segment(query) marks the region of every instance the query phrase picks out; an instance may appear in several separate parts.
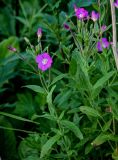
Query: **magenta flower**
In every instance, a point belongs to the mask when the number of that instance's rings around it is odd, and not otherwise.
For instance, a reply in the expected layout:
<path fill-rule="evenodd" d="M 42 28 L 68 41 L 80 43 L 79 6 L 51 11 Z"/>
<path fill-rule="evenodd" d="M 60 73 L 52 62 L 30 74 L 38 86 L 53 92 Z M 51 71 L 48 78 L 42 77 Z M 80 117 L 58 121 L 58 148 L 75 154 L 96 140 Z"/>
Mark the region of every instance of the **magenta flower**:
<path fill-rule="evenodd" d="M 118 0 L 115 1 L 117 2 L 114 2 L 114 5 L 117 9 L 118 7 Z"/>
<path fill-rule="evenodd" d="M 42 36 L 42 29 L 40 28 L 38 28 L 37 33 L 38 38 L 40 39 Z"/>
<path fill-rule="evenodd" d="M 94 22 L 98 20 L 100 16 L 100 14 L 94 11 L 92 11 L 91 16 L 91 18 Z"/>
<path fill-rule="evenodd" d="M 83 8 L 77 8 L 75 4 L 74 6 L 75 13 L 76 17 L 80 20 L 85 19 L 88 17 L 88 11 Z"/>
<path fill-rule="evenodd" d="M 13 46 L 8 46 L 8 49 L 13 52 L 16 52 L 17 51 L 16 48 L 12 47 Z"/>
<path fill-rule="evenodd" d="M 109 46 L 109 42 L 108 42 L 107 38 L 102 38 L 102 44 L 103 48 L 108 48 Z"/>
<path fill-rule="evenodd" d="M 102 38 L 102 40 L 97 42 L 97 48 L 98 52 L 102 52 L 103 48 L 108 48 L 110 44 L 110 42 L 108 42 L 107 38 Z"/>
<path fill-rule="evenodd" d="M 63 26 L 66 30 L 70 30 L 69 24 L 68 26 L 65 22 Z"/>
<path fill-rule="evenodd" d="M 44 71 L 51 67 L 52 63 L 52 59 L 49 54 L 50 53 L 43 52 L 45 53 L 39 54 L 36 56 L 36 63 L 38 63 L 38 68 L 42 70 L 43 71 Z"/>

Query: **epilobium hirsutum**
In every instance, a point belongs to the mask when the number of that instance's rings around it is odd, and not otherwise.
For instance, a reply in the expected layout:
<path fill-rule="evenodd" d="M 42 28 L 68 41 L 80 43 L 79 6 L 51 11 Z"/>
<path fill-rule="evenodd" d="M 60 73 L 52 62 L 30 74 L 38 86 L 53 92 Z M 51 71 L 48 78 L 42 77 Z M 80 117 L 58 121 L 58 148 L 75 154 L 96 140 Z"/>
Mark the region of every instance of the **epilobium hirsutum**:
<path fill-rule="evenodd" d="M 88 11 L 83 8 L 77 8 L 75 4 L 74 6 L 75 14 L 78 19 L 81 20 L 87 19 L 88 15 Z"/>
<path fill-rule="evenodd" d="M 38 68 L 42 70 L 43 71 L 44 71 L 50 68 L 52 64 L 52 59 L 49 54 L 50 53 L 43 52 L 45 53 L 39 54 L 36 56 L 36 63 L 38 63 Z"/>

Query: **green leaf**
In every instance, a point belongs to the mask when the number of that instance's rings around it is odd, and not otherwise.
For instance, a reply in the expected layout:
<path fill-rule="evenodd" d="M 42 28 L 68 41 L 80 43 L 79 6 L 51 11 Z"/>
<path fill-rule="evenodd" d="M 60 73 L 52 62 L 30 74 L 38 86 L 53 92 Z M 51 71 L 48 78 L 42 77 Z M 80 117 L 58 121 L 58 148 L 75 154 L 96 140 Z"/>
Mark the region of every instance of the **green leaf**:
<path fill-rule="evenodd" d="M 100 113 L 95 109 L 87 106 L 81 106 L 80 109 L 80 111 L 88 116 L 97 117 L 101 117 Z"/>
<path fill-rule="evenodd" d="M 101 77 L 103 78 L 101 78 L 94 84 L 93 88 L 94 90 L 98 89 L 98 88 L 103 86 L 110 78 L 114 75 L 115 71 L 112 71 L 108 73 L 105 75 Z"/>
<path fill-rule="evenodd" d="M 3 159 L 11 160 L 12 159 L 17 159 L 16 156 L 17 158 L 16 153 L 16 140 L 14 131 L 12 130 L 13 128 L 11 124 L 5 117 L 1 116 L 0 117 L 0 126 L 3 127 L 2 129 L 1 127 L 0 130 L 0 145 L 1 143 L 0 148 L 0 152 Z M 5 127 L 11 128 L 11 130 L 7 130 L 3 129 L 4 128 L 7 128 Z"/>
<path fill-rule="evenodd" d="M 34 120 L 34 119 L 42 117 L 45 118 L 49 120 L 56 121 L 57 120 L 54 116 L 47 113 L 48 114 L 40 115 L 35 115 L 31 118 Z"/>
<path fill-rule="evenodd" d="M 59 134 L 56 135 L 52 137 L 42 146 L 40 158 L 46 157 L 44 156 L 46 155 L 50 152 L 48 151 L 51 150 L 53 145 L 60 139 L 61 135 Z"/>
<path fill-rule="evenodd" d="M 23 87 L 26 87 L 38 93 L 46 94 L 44 93 L 46 93 L 44 89 L 41 87 L 37 85 L 27 85 Z"/>
<path fill-rule="evenodd" d="M 69 67 L 69 72 L 71 76 L 74 76 L 76 74 L 77 70 L 77 64 L 76 60 L 72 57 Z"/>
<path fill-rule="evenodd" d="M 110 140 L 113 141 L 117 142 L 118 140 L 118 136 L 112 135 L 114 134 L 105 133 L 101 133 L 91 144 L 94 146 L 98 146 L 104 143 L 105 142 Z"/>
<path fill-rule="evenodd" d="M 108 130 L 109 129 L 112 122 L 112 119 L 111 119 L 107 122 L 106 122 L 102 129 L 103 131 L 104 132 Z"/>
<path fill-rule="evenodd" d="M 27 19 L 21 18 L 23 17 L 16 16 L 16 19 L 27 27 L 29 27 L 29 25 L 26 20 Z"/>
<path fill-rule="evenodd" d="M 16 101 L 16 106 L 13 112 L 12 113 L 19 116 L 24 117 L 28 117 L 29 120 L 31 116 L 35 113 L 34 100 L 32 96 L 29 92 L 27 93 L 26 91 L 25 94 L 19 94 L 17 95 L 18 99 L 17 103 Z"/>
<path fill-rule="evenodd" d="M 0 112 L 0 116 L 1 115 L 15 119 L 22 121 L 27 122 L 38 124 L 40 123 L 36 122 L 35 122 L 31 120 L 21 117 L 11 114 L 3 112 Z"/>
<path fill-rule="evenodd" d="M 112 156 L 113 160 L 118 160 L 118 148 L 116 148 L 112 154 Z"/>
<path fill-rule="evenodd" d="M 51 115 L 54 115 L 55 109 L 54 111 L 54 107 L 52 101 L 52 94 L 56 86 L 55 84 L 51 89 L 47 96 L 47 101 L 49 109 Z"/>
<path fill-rule="evenodd" d="M 58 94 L 54 100 L 55 105 L 56 104 L 58 104 L 59 107 L 62 107 L 63 105 L 63 109 L 65 105 L 67 109 L 68 99 L 69 101 L 69 99 L 72 95 L 72 90 L 66 90 L 68 89 L 64 90 L 66 89 L 62 90 L 62 92 Z"/>
<path fill-rule="evenodd" d="M 17 65 L 18 61 L 18 57 L 16 55 L 12 55 L 10 56 L 9 56 L 5 58 L 0 58 L 0 87 L 3 86 L 4 83 L 8 83 L 8 80 L 14 77 L 15 77 L 16 73 L 15 69 Z"/>
<path fill-rule="evenodd" d="M 54 79 L 50 85 L 50 86 L 54 84 L 58 81 L 62 79 L 67 77 L 67 74 L 62 74 L 60 75 L 55 78 Z"/>
<path fill-rule="evenodd" d="M 80 139 L 83 139 L 83 135 L 78 126 L 77 127 L 74 123 L 67 120 L 62 120 L 61 119 L 60 124 L 66 128 L 67 128 L 72 131 L 75 135 L 77 137 Z"/>
<path fill-rule="evenodd" d="M 18 146 L 18 151 L 20 159 L 25 160 L 37 160 L 41 159 L 39 157 L 40 146 L 41 146 L 40 142 L 40 138 L 39 134 L 35 133 L 36 134 L 30 134 L 29 137 L 26 138 L 21 141 L 19 147 Z"/>

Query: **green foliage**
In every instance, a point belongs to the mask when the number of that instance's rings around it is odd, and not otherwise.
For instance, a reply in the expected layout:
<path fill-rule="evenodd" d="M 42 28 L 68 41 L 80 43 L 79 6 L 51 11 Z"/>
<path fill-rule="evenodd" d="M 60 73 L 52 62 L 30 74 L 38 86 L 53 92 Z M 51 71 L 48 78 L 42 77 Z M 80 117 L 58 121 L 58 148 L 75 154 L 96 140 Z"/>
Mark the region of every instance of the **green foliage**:
<path fill-rule="evenodd" d="M 97 52 L 96 44 L 102 37 L 106 37 L 112 42 L 110 14 L 110 7 L 108 1 L 86 0 L 70 0 L 65 1 L 61 0 L 44 0 L 40 1 L 36 0 L 17 0 L 2 0 L 0 8 L 0 41 L 0 128 L 0 158 L 8 160 L 62 160 L 84 160 L 95 159 L 97 160 L 110 159 L 118 160 L 118 150 L 117 146 L 118 142 L 117 130 L 118 112 L 118 74 L 116 70 L 115 63 L 112 51 L 112 47 L 104 48 L 101 54 Z M 100 19 L 94 23 L 91 19 L 81 21 L 76 18 L 74 11 L 74 3 L 78 7 L 84 7 L 88 10 L 90 15 L 92 9 L 100 13 Z M 51 68 L 44 72 L 39 70 L 35 61 L 36 55 L 43 52 L 48 52 L 53 60 Z M 42 28 L 42 36 L 39 41 L 36 34 L 38 27 Z M 8 46 L 14 46 L 18 51 L 13 53 L 8 50 Z M 66 30 L 63 26 L 66 22 L 69 26 L 71 30 Z M 101 25 L 107 25 L 105 32 L 101 31 Z"/>
<path fill-rule="evenodd" d="M 4 159 L 9 159 L 7 160 L 16 159 L 18 158 L 16 152 L 17 154 L 16 146 L 16 142 L 17 144 L 15 134 L 13 130 L 8 130 L 2 129 L 2 127 L 6 127 L 13 128 L 12 124 L 10 123 L 8 119 L 7 120 L 4 116 L 0 116 L 0 154 L 3 158 Z"/>
<path fill-rule="evenodd" d="M 77 137 L 81 139 L 83 139 L 83 136 L 81 132 L 77 126 L 72 122 L 65 120 L 63 120 L 59 123 L 61 123 L 61 125 L 65 127 L 66 128 L 67 128 L 72 131 L 75 135 Z"/>
<path fill-rule="evenodd" d="M 48 155 L 47 154 L 54 144 L 60 139 L 60 135 L 58 134 L 52 137 L 42 146 L 40 158 L 42 158 L 46 156 L 44 155 Z"/>

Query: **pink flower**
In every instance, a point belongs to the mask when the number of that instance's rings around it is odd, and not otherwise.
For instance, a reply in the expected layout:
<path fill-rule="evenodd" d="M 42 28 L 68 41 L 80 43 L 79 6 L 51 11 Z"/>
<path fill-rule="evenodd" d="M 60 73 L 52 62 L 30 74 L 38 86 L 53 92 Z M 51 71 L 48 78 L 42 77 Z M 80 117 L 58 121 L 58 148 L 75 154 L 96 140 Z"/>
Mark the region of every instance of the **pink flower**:
<path fill-rule="evenodd" d="M 88 17 L 88 11 L 83 8 L 77 8 L 75 4 L 74 6 L 75 13 L 76 17 L 80 20 L 85 19 Z"/>
<path fill-rule="evenodd" d="M 38 38 L 40 39 L 42 36 L 42 29 L 40 28 L 38 28 L 37 33 Z"/>
<path fill-rule="evenodd" d="M 110 44 L 110 42 L 108 42 L 107 38 L 102 38 L 102 40 L 97 42 L 97 48 L 98 52 L 102 52 L 103 48 L 108 48 Z"/>
<path fill-rule="evenodd" d="M 94 22 L 98 20 L 100 16 L 100 14 L 95 12 L 96 11 L 92 11 L 91 16 L 91 18 Z"/>
<path fill-rule="evenodd" d="M 38 68 L 42 70 L 43 71 L 44 71 L 51 67 L 52 63 L 52 59 L 49 54 L 50 53 L 43 52 L 45 53 L 39 54 L 36 56 L 36 63 L 38 63 Z"/>
<path fill-rule="evenodd" d="M 109 46 L 109 42 L 108 42 L 107 38 L 102 38 L 102 44 L 103 48 L 108 48 Z"/>
<path fill-rule="evenodd" d="M 117 2 L 114 2 L 114 5 L 117 9 L 118 7 L 118 0 L 115 1 Z"/>

